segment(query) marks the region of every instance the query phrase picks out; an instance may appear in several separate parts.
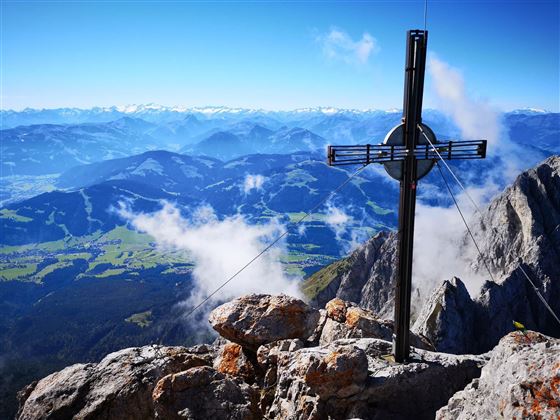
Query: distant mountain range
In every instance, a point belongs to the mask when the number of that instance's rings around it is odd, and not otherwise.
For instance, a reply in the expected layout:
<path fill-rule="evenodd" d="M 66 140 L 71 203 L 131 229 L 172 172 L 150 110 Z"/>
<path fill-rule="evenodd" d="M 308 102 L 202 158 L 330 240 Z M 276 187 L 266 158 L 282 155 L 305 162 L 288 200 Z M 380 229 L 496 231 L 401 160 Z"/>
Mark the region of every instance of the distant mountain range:
<path fill-rule="evenodd" d="M 2 177 L 13 176 L 58 174 L 74 166 L 138 154 L 150 150 L 164 150 L 213 157 L 223 161 L 254 153 L 293 153 L 299 151 L 324 150 L 327 144 L 380 143 L 390 129 L 399 123 L 401 114 L 393 111 L 365 111 L 318 108 L 279 112 L 223 108 L 202 108 L 182 109 L 151 106 L 128 108 L 95 108 L 88 110 L 69 109 L 49 110 L 0 111 L 3 122 L 0 172 Z M 529 110 L 504 114 L 503 121 L 511 139 L 538 154 L 534 162 L 560 150 L 555 134 L 560 130 L 560 115 Z M 460 131 L 447 117 L 438 111 L 426 110 L 423 117 L 441 139 L 460 138 Z"/>

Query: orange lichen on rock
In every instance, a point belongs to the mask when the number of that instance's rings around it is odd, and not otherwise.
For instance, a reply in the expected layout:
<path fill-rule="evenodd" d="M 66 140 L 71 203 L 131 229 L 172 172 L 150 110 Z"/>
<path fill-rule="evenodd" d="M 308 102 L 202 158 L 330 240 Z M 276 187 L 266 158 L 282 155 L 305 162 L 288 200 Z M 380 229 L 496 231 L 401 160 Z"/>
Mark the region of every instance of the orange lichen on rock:
<path fill-rule="evenodd" d="M 255 380 L 255 368 L 251 362 L 245 354 L 241 345 L 234 343 L 226 343 L 223 347 L 221 352 L 214 362 L 214 367 L 218 372 L 235 376 L 239 376 L 249 383 L 253 383 Z"/>
<path fill-rule="evenodd" d="M 526 344 L 537 343 L 546 341 L 546 338 L 541 334 L 537 333 L 533 331 L 527 331 L 525 332 L 517 331 L 512 333 L 512 336 L 515 343 L 520 344 Z"/>
<path fill-rule="evenodd" d="M 327 399 L 335 395 L 340 398 L 345 398 L 358 392 L 363 388 L 367 375 L 368 364 L 366 355 L 363 351 L 357 348 L 345 348 L 338 351 L 331 351 L 321 359 L 312 361 L 310 365 L 306 367 L 306 371 L 304 377 L 305 382 L 322 398 Z"/>
<path fill-rule="evenodd" d="M 353 307 L 347 309 L 346 316 L 346 325 L 352 328 L 360 328 L 364 327 L 360 324 L 366 323 L 369 324 L 373 321 L 377 321 L 375 317 L 371 312 L 358 307 Z"/>
<path fill-rule="evenodd" d="M 530 396 L 530 409 L 532 414 L 539 414 L 546 409 L 555 409 L 560 410 L 560 396 L 558 392 L 558 387 L 560 383 L 560 376 L 556 376 L 549 381 L 542 382 L 538 381 L 531 384 L 522 384 L 523 388 L 528 389 Z"/>
<path fill-rule="evenodd" d="M 229 343 L 224 345 L 220 359 L 217 365 L 216 370 L 222 373 L 228 374 L 235 375 L 239 374 L 239 359 L 242 353 L 242 348 L 240 345 L 233 343 Z"/>

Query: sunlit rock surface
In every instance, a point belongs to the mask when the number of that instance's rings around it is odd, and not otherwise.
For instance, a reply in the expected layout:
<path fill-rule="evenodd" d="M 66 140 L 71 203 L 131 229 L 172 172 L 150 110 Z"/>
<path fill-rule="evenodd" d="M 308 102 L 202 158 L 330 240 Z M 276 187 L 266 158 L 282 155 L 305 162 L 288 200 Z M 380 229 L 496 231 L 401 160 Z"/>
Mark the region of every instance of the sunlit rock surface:
<path fill-rule="evenodd" d="M 437 412 L 437 419 L 503 418 L 508 419 L 557 419 L 560 415 L 560 341 L 531 331 L 524 332 L 514 332 L 504 337 L 491 353 L 490 359 L 483 369 L 480 378 L 474 380 L 463 390 L 454 395 L 446 406 Z"/>

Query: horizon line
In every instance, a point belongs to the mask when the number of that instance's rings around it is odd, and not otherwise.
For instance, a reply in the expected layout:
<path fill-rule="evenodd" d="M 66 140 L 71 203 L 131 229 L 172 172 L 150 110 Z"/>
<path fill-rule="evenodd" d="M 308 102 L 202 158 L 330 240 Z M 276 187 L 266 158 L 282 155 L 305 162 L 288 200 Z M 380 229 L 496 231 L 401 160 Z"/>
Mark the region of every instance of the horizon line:
<path fill-rule="evenodd" d="M 378 112 L 393 113 L 402 112 L 403 108 L 352 108 L 338 107 L 326 105 L 301 107 L 286 109 L 270 109 L 259 107 L 252 108 L 244 107 L 235 107 L 223 105 L 198 105 L 194 106 L 174 105 L 163 105 L 151 103 L 121 105 L 99 106 L 82 107 L 76 106 L 42 107 L 43 108 L 26 107 L 21 109 L 5 108 L 0 107 L 0 112 L 12 112 L 17 113 L 33 111 L 39 112 L 44 111 L 70 110 L 83 111 L 102 110 L 102 112 L 115 111 L 126 114 L 131 114 L 144 111 L 162 111 L 182 113 L 186 113 L 191 112 L 212 114 L 220 111 L 232 113 L 247 111 L 254 112 L 270 113 L 323 111 L 326 114 L 335 114 L 341 112 L 353 112 L 357 113 Z M 559 111 L 552 111 L 544 108 L 527 106 L 520 108 L 512 108 L 507 110 L 497 109 L 495 110 L 500 113 L 505 113 L 517 111 L 530 111 L 536 113 L 559 113 Z M 439 111 L 445 114 L 445 111 L 437 108 L 424 108 L 424 110 Z"/>

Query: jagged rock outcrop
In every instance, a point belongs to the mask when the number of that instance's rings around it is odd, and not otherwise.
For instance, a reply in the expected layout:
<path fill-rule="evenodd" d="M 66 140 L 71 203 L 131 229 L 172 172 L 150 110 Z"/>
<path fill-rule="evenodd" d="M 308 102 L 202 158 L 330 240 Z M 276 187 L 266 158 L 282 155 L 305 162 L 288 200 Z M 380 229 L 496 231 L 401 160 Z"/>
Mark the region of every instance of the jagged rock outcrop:
<path fill-rule="evenodd" d="M 459 354 L 477 352 L 476 344 L 473 340 L 475 328 L 475 319 L 476 305 L 472 300 L 463 282 L 459 278 L 454 278 L 449 281 L 445 281 L 439 288 L 435 290 L 424 305 L 412 329 L 413 333 L 426 337 L 431 344 L 440 352 Z M 445 334 L 440 334 L 439 331 L 445 331 Z"/>
<path fill-rule="evenodd" d="M 313 275 L 304 282 L 303 289 L 310 298 L 310 303 L 317 307 L 324 307 L 326 303 L 336 297 L 348 301 L 356 303 L 361 307 L 373 311 L 377 316 L 386 318 L 393 317 L 393 293 L 395 281 L 394 267 L 396 266 L 397 246 L 396 233 L 380 232 L 353 252 L 349 257 L 331 264 Z"/>
<path fill-rule="evenodd" d="M 385 335 L 384 326 L 367 311 L 340 300 L 332 301 L 322 315 L 302 302 L 285 296 L 252 295 L 235 300 L 231 305 L 222 306 L 211 318 L 231 327 L 221 329 L 229 337 L 240 337 L 247 346 L 225 340 L 218 346 L 201 346 L 190 348 L 151 346 L 123 350 L 109 355 L 98 364 L 74 365 L 47 377 L 23 390 L 20 397 L 19 419 L 91 418 L 148 419 L 239 419 L 282 418 L 291 419 L 358 418 L 367 419 L 394 418 L 433 418 L 436 410 L 444 405 L 451 396 L 479 374 L 484 358 L 479 356 L 455 356 L 414 349 L 412 359 L 409 364 L 396 364 L 390 359 L 391 343 L 375 337 L 328 339 L 322 333 L 328 321 L 346 326 L 347 331 Z M 279 332 L 277 325 L 293 323 L 306 328 L 296 328 L 298 338 L 270 341 L 270 331 Z M 322 337 L 324 345 L 318 346 L 309 336 Z M 279 303 L 298 310 L 278 310 Z M 241 310 L 240 302 L 248 302 L 247 310 Z M 232 331 L 247 326 L 243 333 Z M 255 350 L 256 342 L 263 342 Z"/>
<path fill-rule="evenodd" d="M 483 369 L 480 378 L 473 380 L 464 390 L 457 393 L 449 400 L 448 404 L 437 412 L 436 418 L 454 420 L 478 418 L 535 419 L 558 419 L 560 412 L 560 340 L 551 338 L 535 332 L 529 331 L 525 333 L 514 332 L 501 339 L 498 345 L 491 353 L 490 359 Z"/>
<path fill-rule="evenodd" d="M 20 409 L 17 416 L 20 419 L 63 419 L 67 418 L 82 419 L 124 419 L 153 418 L 152 392 L 158 380 L 171 373 L 183 371 L 196 366 L 211 365 L 213 357 L 213 349 L 205 344 L 191 348 L 152 346 L 125 349 L 108 355 L 99 364 L 76 364 L 48 376 L 37 382 L 30 385 L 20 392 Z"/>
<path fill-rule="evenodd" d="M 560 156 L 553 156 L 536 167 L 521 174 L 512 185 L 493 201 L 473 225 L 474 234 L 493 274 L 494 281 L 487 281 L 482 287 L 479 295 L 472 299 L 464 289 L 457 284 L 453 287 L 448 282 L 435 292 L 414 326 L 414 330 L 430 338 L 438 350 L 459 353 L 473 352 L 480 353 L 490 350 L 505 335 L 513 330 L 512 320 L 521 321 L 527 328 L 537 330 L 552 336 L 560 337 L 560 326 L 540 300 L 525 274 L 525 272 L 555 312 L 560 314 L 560 216 Z M 475 268 L 480 271 L 485 269 L 483 262 L 479 259 Z"/>
<path fill-rule="evenodd" d="M 211 313 L 209 319 L 212 326 L 221 336 L 246 348 L 256 350 L 260 345 L 283 339 L 296 338 L 308 338 L 314 331 L 319 321 L 320 316 L 319 311 L 311 307 L 300 300 L 286 295 L 273 296 L 252 294 L 244 296 L 215 308 Z"/>

